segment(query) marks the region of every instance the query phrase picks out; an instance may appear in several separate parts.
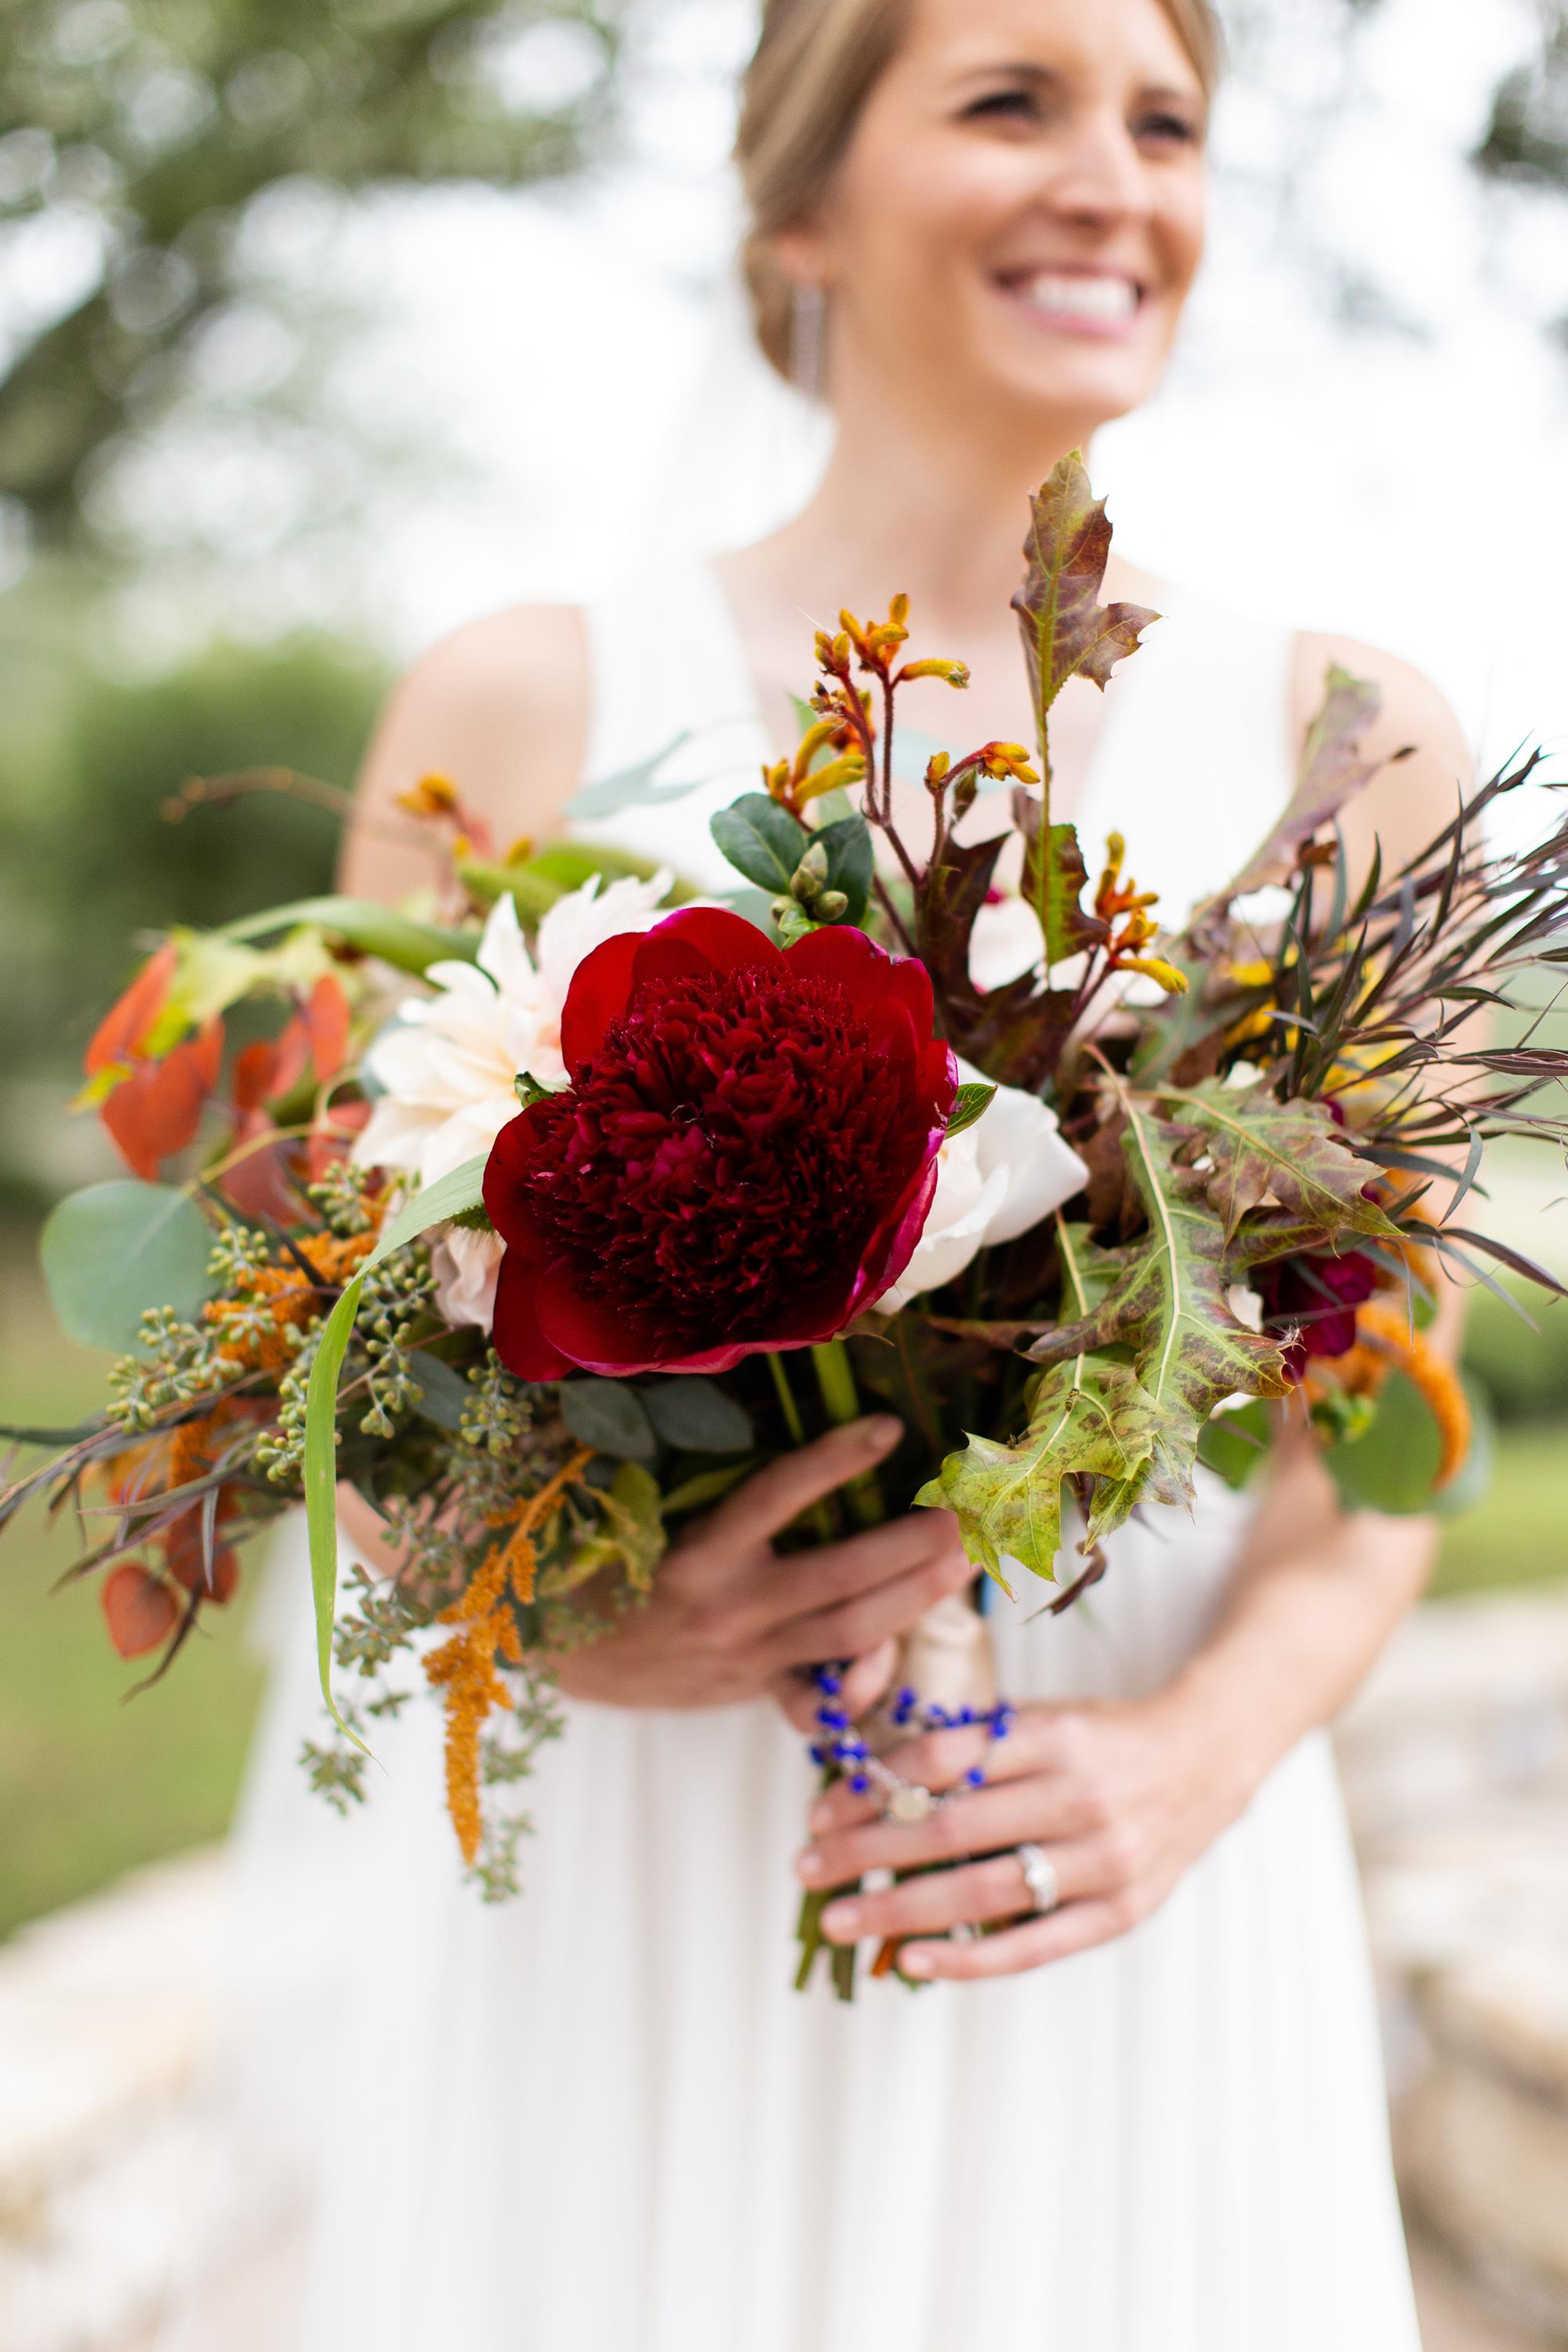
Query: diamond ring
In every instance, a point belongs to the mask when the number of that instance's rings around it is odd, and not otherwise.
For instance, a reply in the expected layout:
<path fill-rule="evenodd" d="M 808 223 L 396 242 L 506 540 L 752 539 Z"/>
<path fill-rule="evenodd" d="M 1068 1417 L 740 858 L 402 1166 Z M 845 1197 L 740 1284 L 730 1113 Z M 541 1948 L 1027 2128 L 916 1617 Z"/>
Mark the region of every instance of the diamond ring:
<path fill-rule="evenodd" d="M 1016 1848 L 1016 1853 L 1029 1895 L 1032 1908 L 1037 1914 L 1047 1914 L 1058 1907 L 1060 1898 L 1058 1876 L 1056 1868 L 1044 1850 L 1037 1844 L 1026 1842 Z"/>

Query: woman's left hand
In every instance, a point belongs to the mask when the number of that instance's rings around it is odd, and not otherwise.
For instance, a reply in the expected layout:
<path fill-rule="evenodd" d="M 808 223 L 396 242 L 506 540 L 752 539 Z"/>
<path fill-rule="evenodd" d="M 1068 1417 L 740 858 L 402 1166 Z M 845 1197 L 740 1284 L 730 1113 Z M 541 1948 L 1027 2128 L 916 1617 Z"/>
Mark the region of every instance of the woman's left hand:
<path fill-rule="evenodd" d="M 825 1910 L 822 1930 L 834 1941 L 933 1937 L 902 1944 L 897 1964 L 906 1976 L 967 1979 L 1020 1973 L 1122 1935 L 1158 1906 L 1191 1864 L 1243 1808 L 1251 1791 L 1246 1774 L 1229 1765 L 1215 1729 L 1174 1686 L 1141 1701 L 1026 1706 L 1003 1742 L 973 1730 L 940 1731 L 889 1753 L 885 1760 L 905 1780 L 935 1791 L 954 1788 L 976 1764 L 986 1769 L 985 1786 L 955 1797 L 916 1825 L 884 1821 L 876 1793 L 857 1797 L 844 1781 L 825 1793 L 810 1818 L 814 1841 L 796 1865 L 807 1887 L 848 1887 Z M 1058 1874 L 1059 1906 L 1037 1916 L 1016 1848 L 1026 1842 L 1042 1847 Z M 918 1869 L 934 1863 L 949 1866 L 876 1894 L 851 1891 L 866 1871 Z M 944 1940 L 955 1924 L 1014 1922 L 974 1941 Z"/>

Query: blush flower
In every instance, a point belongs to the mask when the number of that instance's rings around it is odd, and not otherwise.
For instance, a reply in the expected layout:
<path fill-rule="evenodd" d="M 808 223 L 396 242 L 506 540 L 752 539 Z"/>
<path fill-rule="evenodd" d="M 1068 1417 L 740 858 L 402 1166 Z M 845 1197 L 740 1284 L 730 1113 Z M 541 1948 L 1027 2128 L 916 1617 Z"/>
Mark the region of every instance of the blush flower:
<path fill-rule="evenodd" d="M 982 1249 L 1012 1240 L 1029 1231 L 1088 1183 L 1089 1172 L 1079 1156 L 1062 1139 L 1055 1113 L 1038 1098 L 1020 1089 L 1001 1085 L 977 1122 L 941 1144 L 935 1192 L 922 1234 L 900 1279 L 876 1303 L 890 1314 L 923 1293 L 956 1279 Z M 984 1083 L 982 1073 L 960 1059 L 957 1066 L 961 1081 Z"/>
<path fill-rule="evenodd" d="M 539 922 L 534 956 L 529 954 L 510 895 L 500 897 L 487 919 L 476 962 L 438 961 L 426 973 L 437 993 L 402 1004 L 397 1024 L 375 1041 L 363 1065 L 382 1091 L 353 1150 L 357 1164 L 405 1171 L 426 1186 L 489 1149 L 517 1109 L 515 1076 L 526 1069 L 545 1085 L 560 1084 L 567 1075 L 560 1048 L 562 1013 L 578 963 L 608 938 L 644 930 L 659 920 L 658 905 L 673 877 L 664 869 L 647 880 L 625 879 L 602 888 L 597 877 L 556 902 Z M 438 1238 L 433 1253 L 437 1307 L 452 1322 L 489 1327 L 501 1247 L 494 1236 L 456 1230 Z"/>
<path fill-rule="evenodd" d="M 644 937 L 610 940 L 580 965 L 563 1013 L 562 1051 L 571 1085 L 522 1112 L 499 1136 L 485 1175 L 485 1205 L 505 1243 L 493 1331 L 498 1353 L 520 1377 L 549 1381 L 578 1367 L 613 1375 L 649 1370 L 723 1371 L 754 1350 L 807 1345 L 837 1333 L 905 1269 L 926 1219 L 957 1076 L 950 1049 L 933 1035 L 931 983 L 918 961 L 890 958 L 854 928 L 820 929 L 783 951 L 737 915 L 690 908 L 666 918 Z"/>

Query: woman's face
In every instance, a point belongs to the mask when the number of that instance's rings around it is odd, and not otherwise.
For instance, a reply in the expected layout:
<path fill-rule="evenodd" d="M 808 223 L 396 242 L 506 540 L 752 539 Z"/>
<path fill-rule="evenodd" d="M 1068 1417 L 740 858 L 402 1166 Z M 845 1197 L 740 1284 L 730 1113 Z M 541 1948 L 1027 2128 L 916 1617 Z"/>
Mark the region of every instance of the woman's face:
<path fill-rule="evenodd" d="M 1197 75 L 1159 0 L 912 0 L 901 47 L 870 94 L 817 223 L 780 244 L 785 268 L 820 280 L 829 292 L 829 384 L 837 402 L 865 394 L 885 405 L 935 404 L 946 427 L 1062 430 L 1078 439 L 1147 398 L 1163 372 L 1203 248 L 1205 101 Z"/>

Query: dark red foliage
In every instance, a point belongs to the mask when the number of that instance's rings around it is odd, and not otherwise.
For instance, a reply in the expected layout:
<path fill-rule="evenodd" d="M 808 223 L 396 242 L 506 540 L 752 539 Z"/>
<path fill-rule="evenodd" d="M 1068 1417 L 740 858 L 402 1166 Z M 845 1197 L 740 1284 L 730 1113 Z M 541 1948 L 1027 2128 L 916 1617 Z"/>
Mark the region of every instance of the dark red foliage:
<path fill-rule="evenodd" d="M 1356 1309 L 1376 1288 L 1377 1271 L 1372 1261 L 1362 1253 L 1349 1252 L 1340 1255 L 1311 1254 L 1267 1263 L 1254 1271 L 1251 1280 L 1263 1299 L 1267 1324 L 1275 1329 L 1297 1326 L 1297 1337 L 1286 1351 L 1286 1370 L 1292 1381 L 1300 1381 L 1309 1359 L 1343 1356 L 1356 1344 Z"/>
<path fill-rule="evenodd" d="M 571 1087 L 527 1109 L 497 1139 L 485 1176 L 485 1203 L 505 1243 L 493 1334 L 500 1356 L 522 1378 L 552 1380 L 578 1366 L 616 1375 L 647 1369 L 723 1370 L 757 1349 L 799 1346 L 831 1337 L 899 1276 L 924 1225 L 957 1074 L 949 1048 L 932 1035 L 931 984 L 918 961 L 891 959 L 853 927 L 821 929 L 783 952 L 752 926 L 723 910 L 682 909 L 643 935 L 615 937 L 583 961 L 563 1011 L 563 1048 Z"/>

